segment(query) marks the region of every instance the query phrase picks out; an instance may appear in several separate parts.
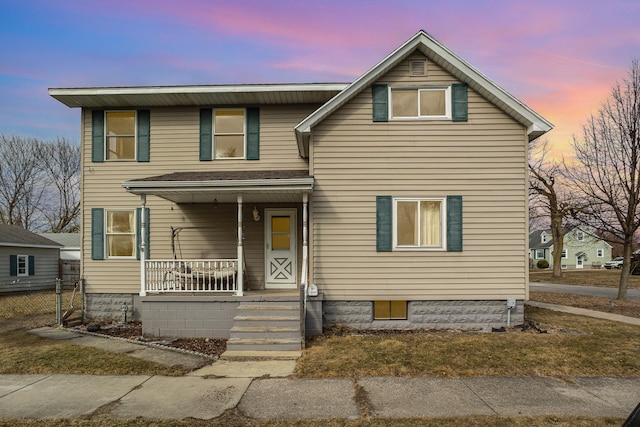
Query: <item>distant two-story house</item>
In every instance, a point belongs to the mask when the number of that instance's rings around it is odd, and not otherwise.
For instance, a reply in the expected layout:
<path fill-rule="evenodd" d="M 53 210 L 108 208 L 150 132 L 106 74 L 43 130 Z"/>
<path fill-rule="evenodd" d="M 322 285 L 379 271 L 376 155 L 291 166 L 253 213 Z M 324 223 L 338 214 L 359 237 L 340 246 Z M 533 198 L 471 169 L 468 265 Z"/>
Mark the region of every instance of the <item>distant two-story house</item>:
<path fill-rule="evenodd" d="M 70 107 L 82 109 L 82 267 L 89 317 L 118 317 L 124 305 L 142 322 L 145 335 L 227 337 L 229 348 L 248 348 L 252 331 L 273 332 L 274 318 L 293 320 L 282 329 L 321 333 L 322 327 L 337 324 L 362 328 L 440 328 L 487 329 L 523 321 L 523 301 L 528 298 L 528 260 L 527 155 L 529 142 L 550 130 L 552 125 L 422 30 L 350 84 L 270 84 L 203 86 L 72 88 L 50 89 L 50 95 Z M 273 338 L 270 342 L 293 343 L 290 348 L 300 348 L 301 339 Z"/>
<path fill-rule="evenodd" d="M 603 266 L 605 262 L 610 260 L 612 256 L 612 246 L 607 242 L 599 238 L 587 230 L 579 227 L 575 227 L 565 233 L 563 242 L 562 261 L 562 269 L 581 269 L 586 267 L 584 266 L 599 268 Z M 546 260 L 549 264 L 549 268 L 553 268 L 553 254 L 554 246 L 552 238 L 551 230 L 539 230 L 530 234 L 529 239 L 529 256 L 535 267 L 540 260 Z"/>

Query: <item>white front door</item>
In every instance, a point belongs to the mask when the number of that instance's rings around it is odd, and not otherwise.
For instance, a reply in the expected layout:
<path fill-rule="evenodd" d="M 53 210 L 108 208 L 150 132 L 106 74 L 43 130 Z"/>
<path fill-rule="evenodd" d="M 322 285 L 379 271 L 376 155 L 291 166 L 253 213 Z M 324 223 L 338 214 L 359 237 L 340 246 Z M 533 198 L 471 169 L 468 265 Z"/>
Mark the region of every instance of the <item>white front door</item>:
<path fill-rule="evenodd" d="M 296 288 L 297 276 L 297 267 L 296 256 L 297 252 L 296 239 L 296 209 L 265 209 L 265 288 Z"/>
<path fill-rule="evenodd" d="M 576 269 L 581 269 L 583 268 L 584 260 L 582 255 L 576 258 Z"/>

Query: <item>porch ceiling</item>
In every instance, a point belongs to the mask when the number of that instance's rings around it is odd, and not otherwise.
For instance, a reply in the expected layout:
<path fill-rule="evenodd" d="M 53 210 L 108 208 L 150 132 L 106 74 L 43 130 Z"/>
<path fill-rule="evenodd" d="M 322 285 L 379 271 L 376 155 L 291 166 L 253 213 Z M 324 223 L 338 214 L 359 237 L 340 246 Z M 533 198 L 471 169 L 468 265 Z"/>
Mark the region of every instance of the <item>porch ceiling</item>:
<path fill-rule="evenodd" d="M 306 171 L 207 171 L 205 172 L 178 172 L 170 174 L 133 180 L 122 182 L 122 187 L 129 193 L 140 195 L 154 195 L 178 203 L 236 203 L 238 194 L 242 194 L 243 202 L 248 203 L 294 203 L 302 201 L 302 195 L 312 193 L 314 180 Z"/>

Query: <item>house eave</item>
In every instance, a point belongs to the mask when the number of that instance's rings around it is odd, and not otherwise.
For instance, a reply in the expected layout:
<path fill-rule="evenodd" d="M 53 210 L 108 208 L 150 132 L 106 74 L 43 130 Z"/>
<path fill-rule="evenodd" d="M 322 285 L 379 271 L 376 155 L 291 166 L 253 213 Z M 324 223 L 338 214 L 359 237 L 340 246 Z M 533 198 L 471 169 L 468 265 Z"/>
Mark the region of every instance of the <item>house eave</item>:
<path fill-rule="evenodd" d="M 49 95 L 70 108 L 122 108 L 145 107 L 180 106 L 246 105 L 291 104 L 323 104 L 345 88 L 347 83 L 302 83 L 300 84 L 258 84 L 234 85 L 155 86 L 113 87 L 61 88 L 49 88 Z"/>

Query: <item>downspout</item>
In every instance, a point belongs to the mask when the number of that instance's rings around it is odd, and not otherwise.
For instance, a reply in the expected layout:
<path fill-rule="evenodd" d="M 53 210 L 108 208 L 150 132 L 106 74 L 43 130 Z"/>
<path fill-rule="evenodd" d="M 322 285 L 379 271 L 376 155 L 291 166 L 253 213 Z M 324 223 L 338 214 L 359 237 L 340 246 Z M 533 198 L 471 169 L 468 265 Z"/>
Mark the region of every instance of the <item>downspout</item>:
<path fill-rule="evenodd" d="M 243 296 L 243 268 L 244 264 L 243 253 L 244 255 L 243 246 L 243 241 L 242 212 L 242 194 L 237 194 L 237 229 L 238 233 L 237 256 L 238 268 L 237 279 L 237 287 L 236 296 Z"/>
<path fill-rule="evenodd" d="M 303 294 L 301 312 L 302 310 L 301 321 L 301 327 L 302 343 L 304 343 L 306 319 L 307 303 L 308 270 L 308 193 L 303 193 L 303 244 L 302 253 L 303 259 L 302 266 L 301 291 Z"/>
<path fill-rule="evenodd" d="M 141 285 L 139 296 L 146 296 L 146 249 L 145 245 L 147 232 L 145 219 L 146 215 L 146 195 L 141 193 L 141 201 L 140 230 L 140 248 L 139 246 L 140 254 L 140 281 Z"/>

